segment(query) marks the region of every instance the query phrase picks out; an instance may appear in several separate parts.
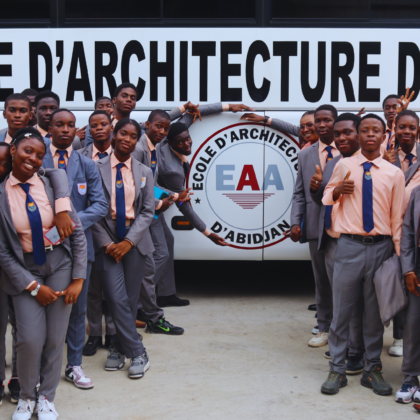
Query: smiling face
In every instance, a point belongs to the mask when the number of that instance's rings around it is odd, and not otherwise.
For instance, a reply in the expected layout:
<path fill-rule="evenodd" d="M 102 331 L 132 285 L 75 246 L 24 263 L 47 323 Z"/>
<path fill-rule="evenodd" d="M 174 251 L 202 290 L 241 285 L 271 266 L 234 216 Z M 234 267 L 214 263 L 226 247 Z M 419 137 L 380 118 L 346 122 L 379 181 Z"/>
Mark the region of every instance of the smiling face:
<path fill-rule="evenodd" d="M 370 153 L 374 152 L 379 151 L 380 147 L 386 136 L 384 132 L 384 128 L 381 122 L 374 118 L 367 118 L 362 120 L 359 127 L 358 140 L 361 146 L 362 150 Z"/>
<path fill-rule="evenodd" d="M 187 130 L 174 137 L 172 141 L 170 143 L 171 148 L 177 152 L 183 155 L 187 156 L 191 154 L 192 139 L 191 138 L 188 130 Z"/>
<path fill-rule="evenodd" d="M 31 114 L 31 108 L 26 100 L 14 100 L 16 99 L 8 101 L 6 109 L 3 111 L 3 115 L 7 122 L 9 130 L 9 134 L 12 135 L 19 129 L 28 125 L 30 120 Z"/>
<path fill-rule="evenodd" d="M 397 98 L 390 98 L 385 101 L 384 106 L 384 116 L 387 123 L 388 127 L 392 127 L 392 126 L 394 119 L 397 114 Z"/>
<path fill-rule="evenodd" d="M 308 114 L 310 115 L 305 115 L 301 117 L 300 124 L 300 134 L 303 139 L 307 142 L 309 142 L 312 144 L 318 141 L 319 137 L 315 130 L 314 119 L 314 114 Z"/>
<path fill-rule="evenodd" d="M 53 146 L 61 150 L 66 149 L 70 147 L 73 141 L 76 134 L 75 117 L 73 114 L 67 111 L 62 111 L 55 114 L 49 128 L 49 132 L 51 136 L 51 139 Z"/>
<path fill-rule="evenodd" d="M 89 121 L 90 129 L 90 133 L 94 141 L 100 143 L 108 141 L 110 138 L 112 130 L 112 126 L 109 120 L 106 115 L 97 114 L 91 117 Z"/>
<path fill-rule="evenodd" d="M 315 129 L 321 141 L 326 144 L 330 144 L 332 142 L 333 138 L 334 120 L 334 116 L 331 111 L 327 110 L 321 110 L 316 112 L 314 120 L 315 124 Z"/>
<path fill-rule="evenodd" d="M 409 153 L 414 146 L 416 141 L 419 127 L 417 119 L 414 117 L 409 115 L 405 115 L 400 117 L 396 126 L 395 129 L 396 136 L 399 143 L 404 152 Z"/>
<path fill-rule="evenodd" d="M 12 160 L 10 150 L 10 148 L 4 145 L 0 147 L 0 182 L 3 182 L 6 176 L 11 172 L 12 166 Z"/>
<path fill-rule="evenodd" d="M 169 131 L 171 121 L 170 120 L 159 115 L 156 115 L 151 122 L 149 121 L 146 122 L 146 134 L 153 144 L 155 145 L 162 141 L 167 135 Z"/>
<path fill-rule="evenodd" d="M 133 124 L 126 124 L 113 136 L 112 143 L 116 157 L 121 161 L 120 156 L 126 157 L 131 154 L 134 150 L 138 140 L 139 134 L 136 128 Z"/>
<path fill-rule="evenodd" d="M 137 96 L 135 90 L 131 88 L 125 88 L 121 90 L 116 98 L 113 98 L 113 103 L 116 109 L 123 114 L 127 115 L 131 113 L 135 107 L 136 103 Z"/>
<path fill-rule="evenodd" d="M 42 165 L 45 152 L 45 144 L 37 138 L 30 138 L 22 140 L 18 143 L 17 147 L 13 146 L 11 147 L 10 152 L 14 158 L 12 167 L 13 175 L 22 182 L 26 182 L 30 178 L 37 172 Z"/>
<path fill-rule="evenodd" d="M 96 109 L 94 110 L 101 110 L 105 111 L 111 116 L 113 112 L 113 104 L 111 100 L 107 99 L 102 99 L 97 102 Z"/>
<path fill-rule="evenodd" d="M 57 101 L 53 98 L 44 98 L 39 101 L 37 105 L 36 112 L 37 122 L 40 127 L 48 132 L 48 128 L 51 114 L 56 110 L 59 109 L 59 105 Z"/>
<path fill-rule="evenodd" d="M 346 121 L 340 121 L 334 124 L 334 138 L 335 144 L 337 148 L 344 157 L 349 157 L 353 155 L 360 147 L 359 143 L 357 139 L 357 133 L 355 125 L 353 121 L 348 120 Z"/>

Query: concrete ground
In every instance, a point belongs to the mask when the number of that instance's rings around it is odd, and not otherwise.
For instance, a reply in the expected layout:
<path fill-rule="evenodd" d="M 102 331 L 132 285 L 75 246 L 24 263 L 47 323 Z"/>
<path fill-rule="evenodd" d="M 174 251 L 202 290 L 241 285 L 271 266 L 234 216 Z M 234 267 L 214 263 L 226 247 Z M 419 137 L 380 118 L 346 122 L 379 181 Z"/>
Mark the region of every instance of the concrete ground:
<path fill-rule="evenodd" d="M 328 372 L 328 361 L 322 356 L 327 347 L 312 349 L 307 346 L 312 328 L 316 323 L 313 312 L 307 311 L 307 306 L 314 301 L 313 283 L 308 263 L 202 263 L 188 263 L 177 263 L 180 296 L 191 299 L 191 306 L 181 308 L 167 308 L 165 312 L 169 321 L 186 329 L 184 336 L 178 337 L 144 334 L 144 343 L 150 356 L 151 368 L 141 380 L 130 380 L 127 376 L 127 367 L 117 372 L 107 372 L 103 369 L 107 353 L 105 349 L 99 351 L 96 356 L 83 358 L 83 367 L 96 384 L 93 390 L 83 391 L 76 388 L 62 377 L 55 402 L 61 419 L 187 420 L 210 419 L 246 420 L 275 419 L 391 419 L 417 416 L 412 404 L 404 405 L 394 403 L 394 396 L 380 397 L 360 385 L 360 375 L 349 377 L 349 385 L 336 396 L 325 396 L 320 393 L 320 387 Z M 392 358 L 387 353 L 392 341 L 392 328 L 387 328 L 383 355 L 384 375 L 396 391 L 402 382 L 401 358 Z M 0 419 L 10 419 L 15 408 L 6 395 L 0 408 Z M 7 375 L 10 376 L 11 340 L 8 333 Z"/>

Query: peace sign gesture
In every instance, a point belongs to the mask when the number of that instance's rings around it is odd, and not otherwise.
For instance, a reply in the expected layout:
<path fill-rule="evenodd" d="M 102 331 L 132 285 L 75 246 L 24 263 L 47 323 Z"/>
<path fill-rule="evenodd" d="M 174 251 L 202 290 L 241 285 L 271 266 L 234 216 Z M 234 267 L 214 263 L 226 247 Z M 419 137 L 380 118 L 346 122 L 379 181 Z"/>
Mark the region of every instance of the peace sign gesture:
<path fill-rule="evenodd" d="M 408 106 L 413 97 L 415 93 L 415 91 L 412 91 L 410 95 L 410 88 L 407 88 L 406 91 L 405 95 L 402 95 L 397 101 L 397 114 L 398 114 L 402 111 L 408 108 Z"/>

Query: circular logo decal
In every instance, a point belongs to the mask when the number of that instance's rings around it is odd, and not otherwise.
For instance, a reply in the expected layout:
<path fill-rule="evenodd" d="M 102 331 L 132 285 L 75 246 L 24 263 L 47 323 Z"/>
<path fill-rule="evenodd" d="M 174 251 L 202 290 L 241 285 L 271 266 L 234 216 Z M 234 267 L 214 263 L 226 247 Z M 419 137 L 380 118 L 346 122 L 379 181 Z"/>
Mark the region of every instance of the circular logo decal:
<path fill-rule="evenodd" d="M 243 249 L 258 249 L 271 246 L 284 240 L 282 233 L 290 228 L 290 210 L 296 180 L 299 145 L 292 137 L 262 124 L 252 123 L 241 123 L 226 127 L 210 136 L 199 148 L 191 160 L 191 168 L 187 181 L 187 187 L 191 187 L 194 194 L 191 198 L 191 202 L 196 212 L 204 220 L 211 231 L 226 239 L 232 247 Z"/>

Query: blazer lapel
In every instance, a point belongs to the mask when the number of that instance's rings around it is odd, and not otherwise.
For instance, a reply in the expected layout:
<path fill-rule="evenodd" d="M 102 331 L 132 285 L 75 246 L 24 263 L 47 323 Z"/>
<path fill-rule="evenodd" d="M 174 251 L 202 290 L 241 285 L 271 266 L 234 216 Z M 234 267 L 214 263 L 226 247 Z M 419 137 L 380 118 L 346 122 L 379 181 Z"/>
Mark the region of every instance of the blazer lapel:
<path fill-rule="evenodd" d="M 68 160 L 67 169 L 67 174 L 70 194 L 71 194 L 73 187 L 74 181 L 77 175 L 79 168 L 80 163 L 79 162 L 79 154 L 77 151 L 73 150 Z"/>
<path fill-rule="evenodd" d="M 147 138 L 145 134 L 143 134 L 140 139 L 140 140 L 143 144 L 144 149 L 147 153 L 146 152 L 147 160 L 147 165 L 150 169 L 151 165 L 151 160 Z"/>
<path fill-rule="evenodd" d="M 54 164 L 53 159 L 50 148 L 51 147 L 47 146 L 46 151 L 46 153 L 43 160 L 43 165 L 45 168 L 54 169 Z"/>
<path fill-rule="evenodd" d="M 51 206 L 53 210 L 54 215 L 56 214 L 55 209 L 55 198 L 53 189 L 50 183 L 46 181 L 44 177 L 41 177 L 42 182 L 43 181 L 46 192 L 47 195 L 50 202 Z"/>
<path fill-rule="evenodd" d="M 4 142 L 5 140 L 6 135 L 7 133 L 7 129 L 6 132 L 0 135 L 0 142 Z"/>
<path fill-rule="evenodd" d="M 105 159 L 101 160 L 99 165 L 98 166 L 99 171 L 100 171 L 103 182 L 110 201 L 111 201 L 112 193 L 112 176 L 110 159 L 108 158 L 103 158 Z M 107 159 L 106 163 L 104 160 Z"/>
<path fill-rule="evenodd" d="M 318 165 L 321 169 L 322 168 L 320 163 L 319 156 L 319 145 L 317 141 L 315 144 L 311 146 L 311 154 L 314 165 L 314 166 Z"/>
<path fill-rule="evenodd" d="M 11 227 L 14 232 L 16 233 L 16 237 L 18 238 L 11 214 L 10 207 L 8 200 L 7 195 L 5 188 L 5 185 L 6 181 L 9 177 L 9 175 L 1 185 L 0 183 L 0 207 L 7 221 Z"/>
<path fill-rule="evenodd" d="M 420 194 L 417 193 L 415 198 L 414 207 L 414 229 L 416 241 L 415 243 L 418 244 L 420 235 L 419 231 L 419 227 L 420 207 Z M 416 246 L 415 249 L 416 255 L 418 255 L 418 246 Z"/>
<path fill-rule="evenodd" d="M 132 160 L 132 169 L 135 185 L 135 199 L 136 201 L 140 193 L 142 180 L 142 175 L 141 166 L 134 161 L 136 160 Z"/>

